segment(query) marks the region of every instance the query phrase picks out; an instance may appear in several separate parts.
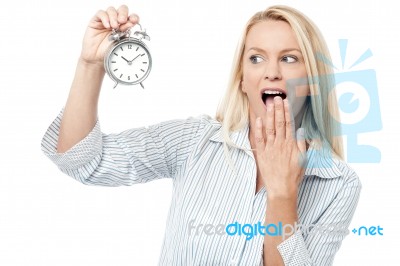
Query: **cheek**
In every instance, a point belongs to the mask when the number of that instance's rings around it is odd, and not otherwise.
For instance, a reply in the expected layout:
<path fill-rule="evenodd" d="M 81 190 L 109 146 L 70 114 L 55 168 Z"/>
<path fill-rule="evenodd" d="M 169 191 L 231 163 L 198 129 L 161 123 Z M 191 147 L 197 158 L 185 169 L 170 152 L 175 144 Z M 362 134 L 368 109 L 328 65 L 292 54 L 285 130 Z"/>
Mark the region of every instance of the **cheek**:
<path fill-rule="evenodd" d="M 300 111 L 303 107 L 305 103 L 307 98 L 310 94 L 309 86 L 307 85 L 299 85 L 293 90 L 289 90 L 288 92 L 288 96 L 287 96 L 291 107 L 291 111 L 294 116 L 296 116 Z"/>
<path fill-rule="evenodd" d="M 308 83 L 307 74 L 305 68 L 303 69 L 291 69 L 287 71 L 285 77 L 286 83 L 287 95 L 289 102 L 292 107 L 292 111 L 295 116 L 304 105 L 306 99 L 310 94 L 310 89 Z"/>
<path fill-rule="evenodd" d="M 262 75 L 262 71 L 260 71 L 260 69 L 253 67 L 252 68 L 250 67 L 244 66 L 243 71 L 243 86 L 244 84 L 247 88 L 247 91 L 252 88 L 256 87 L 256 89 Z"/>
<path fill-rule="evenodd" d="M 296 92 L 295 90 L 296 96 L 297 97 L 305 97 L 309 95 L 310 95 L 310 89 L 308 84 L 304 85 L 300 85 L 296 86 Z"/>
<path fill-rule="evenodd" d="M 295 100 L 290 106 L 291 106 L 291 111 L 293 116 L 297 116 L 297 115 L 303 107 L 306 101 L 306 97 L 300 97 L 296 99 Z"/>

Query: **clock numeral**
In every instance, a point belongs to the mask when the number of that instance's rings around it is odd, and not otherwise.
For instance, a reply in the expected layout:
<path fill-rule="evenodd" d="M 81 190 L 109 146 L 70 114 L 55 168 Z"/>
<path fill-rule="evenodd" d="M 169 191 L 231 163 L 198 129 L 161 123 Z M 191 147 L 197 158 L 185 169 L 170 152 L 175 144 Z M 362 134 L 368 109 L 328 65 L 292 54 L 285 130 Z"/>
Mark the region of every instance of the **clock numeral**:
<path fill-rule="evenodd" d="M 130 80 L 130 76 L 128 76 L 128 80 Z"/>
<path fill-rule="evenodd" d="M 118 70 L 118 68 L 117 68 L 113 70 L 114 72 Z"/>
<path fill-rule="evenodd" d="M 140 48 L 138 46 L 135 51 L 136 51 Z"/>
<path fill-rule="evenodd" d="M 143 64 L 147 64 L 149 62 L 142 62 Z"/>
<path fill-rule="evenodd" d="M 120 49 L 123 51 L 123 47 L 121 45 Z"/>
<path fill-rule="evenodd" d="M 143 72 L 145 72 L 145 70 L 141 69 L 139 69 Z"/>
<path fill-rule="evenodd" d="M 119 78 L 122 78 L 123 74 L 121 74 Z"/>
<path fill-rule="evenodd" d="M 111 63 L 116 63 L 116 61 L 111 61 Z"/>
<path fill-rule="evenodd" d="M 118 56 L 118 54 L 114 52 L 115 55 Z"/>
<path fill-rule="evenodd" d="M 138 76 L 139 75 L 135 74 L 136 78 L 138 78 Z"/>
<path fill-rule="evenodd" d="M 146 54 L 144 53 L 142 54 L 140 55 L 143 56 Z"/>
<path fill-rule="evenodd" d="M 132 49 L 132 45 L 128 45 L 128 49 Z"/>

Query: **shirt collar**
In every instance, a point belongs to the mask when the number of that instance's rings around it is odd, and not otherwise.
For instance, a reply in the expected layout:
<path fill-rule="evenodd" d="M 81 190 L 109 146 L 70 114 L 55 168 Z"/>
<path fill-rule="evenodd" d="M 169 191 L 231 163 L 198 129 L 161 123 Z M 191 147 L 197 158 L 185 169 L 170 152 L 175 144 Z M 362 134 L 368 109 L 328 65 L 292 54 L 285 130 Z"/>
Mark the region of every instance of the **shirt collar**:
<path fill-rule="evenodd" d="M 318 149 L 314 148 L 313 142 L 312 140 L 310 147 L 307 151 L 307 167 L 305 171 L 305 176 L 317 176 L 323 178 L 334 178 L 339 177 L 343 175 L 342 171 L 338 168 L 339 160 L 333 156 L 328 156 Z M 250 127 L 246 126 L 240 130 L 229 133 L 233 143 L 239 147 L 245 148 L 244 152 L 246 152 L 249 156 L 253 156 L 251 149 L 250 142 L 248 136 Z M 215 131 L 209 139 L 214 142 L 218 142 L 223 143 L 224 141 L 222 131 L 222 127 L 220 123 L 216 123 L 212 125 L 215 127 Z"/>

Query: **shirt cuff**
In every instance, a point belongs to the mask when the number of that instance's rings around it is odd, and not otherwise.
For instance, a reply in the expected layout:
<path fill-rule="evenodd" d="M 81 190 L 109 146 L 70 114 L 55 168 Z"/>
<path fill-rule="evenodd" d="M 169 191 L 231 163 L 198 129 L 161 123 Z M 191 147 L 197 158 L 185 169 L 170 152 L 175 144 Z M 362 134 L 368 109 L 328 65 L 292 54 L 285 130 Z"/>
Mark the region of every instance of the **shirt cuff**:
<path fill-rule="evenodd" d="M 101 133 L 99 121 L 97 119 L 95 126 L 87 136 L 64 153 L 57 153 L 57 146 L 60 126 L 63 113 L 63 108 L 56 118 L 51 124 L 42 138 L 41 148 L 45 155 L 51 159 L 60 169 L 70 170 L 77 169 L 90 163 L 97 156 L 101 155 L 102 151 L 102 133 Z"/>
<path fill-rule="evenodd" d="M 285 266 L 296 266 L 313 265 L 311 260 L 306 246 L 302 234 L 301 230 L 297 230 L 296 232 L 287 239 L 278 245 L 277 248 L 280 253 L 283 260 Z"/>

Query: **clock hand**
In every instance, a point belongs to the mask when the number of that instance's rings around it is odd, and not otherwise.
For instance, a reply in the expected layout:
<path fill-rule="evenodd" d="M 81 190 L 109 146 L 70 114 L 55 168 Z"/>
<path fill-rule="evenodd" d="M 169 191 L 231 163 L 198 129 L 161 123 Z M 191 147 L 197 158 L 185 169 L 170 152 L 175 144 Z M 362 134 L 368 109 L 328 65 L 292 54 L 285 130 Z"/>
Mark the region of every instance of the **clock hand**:
<path fill-rule="evenodd" d="M 129 63 L 131 62 L 124 57 L 122 56 L 120 57 L 123 59 L 128 63 Z"/>
<path fill-rule="evenodd" d="M 142 54 L 140 54 L 138 55 L 133 59 L 129 62 L 131 63 L 137 58 Z"/>

